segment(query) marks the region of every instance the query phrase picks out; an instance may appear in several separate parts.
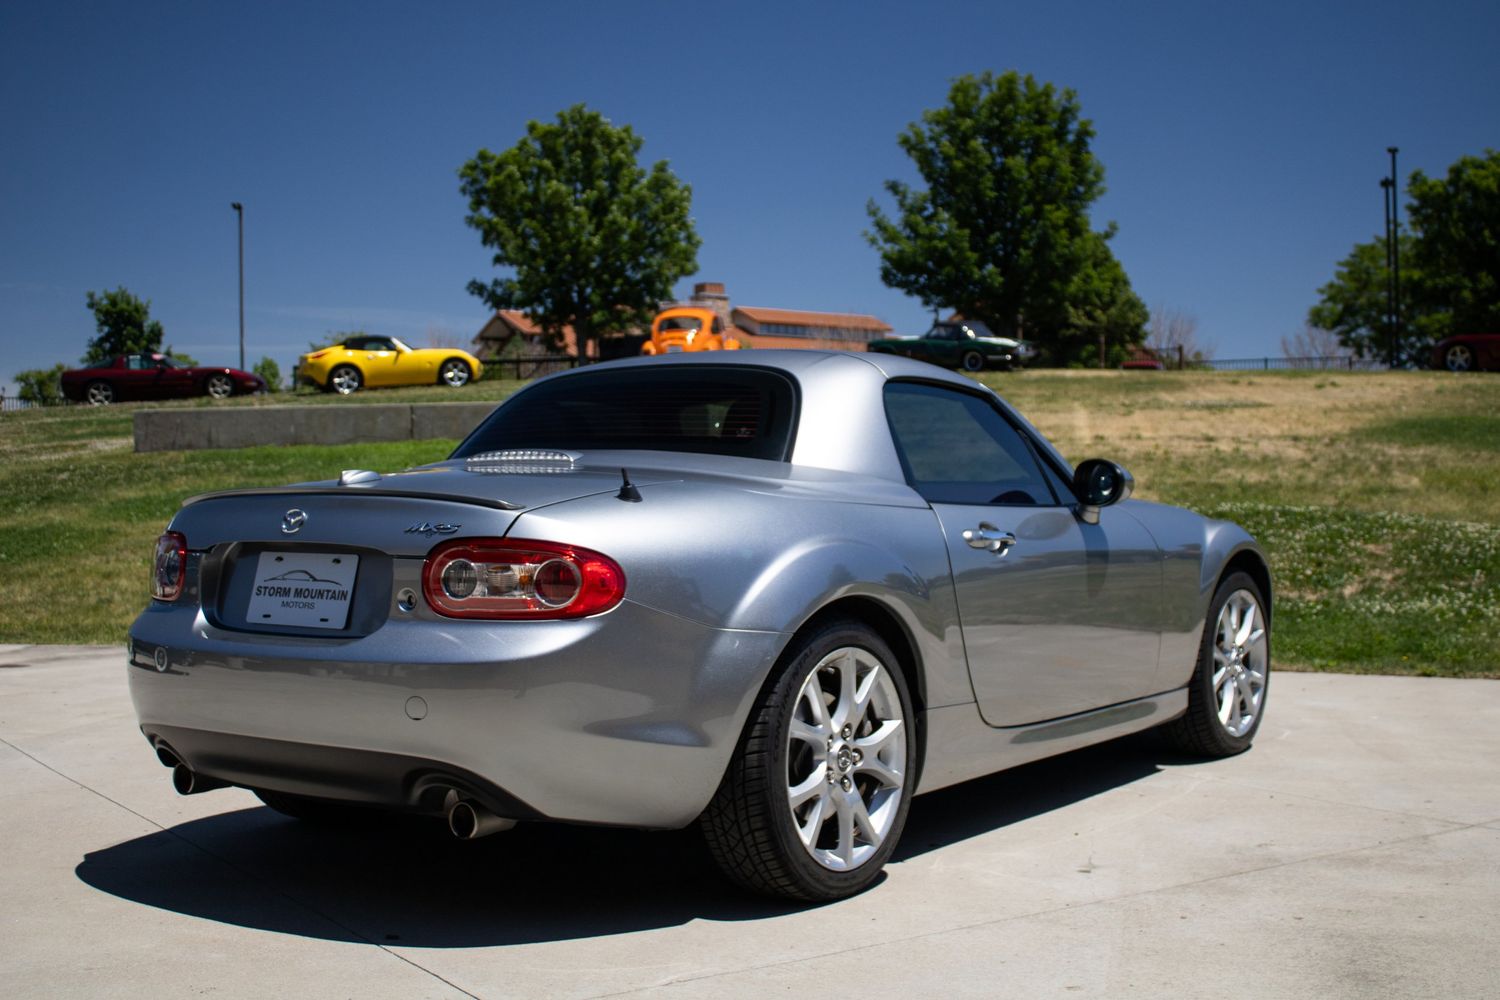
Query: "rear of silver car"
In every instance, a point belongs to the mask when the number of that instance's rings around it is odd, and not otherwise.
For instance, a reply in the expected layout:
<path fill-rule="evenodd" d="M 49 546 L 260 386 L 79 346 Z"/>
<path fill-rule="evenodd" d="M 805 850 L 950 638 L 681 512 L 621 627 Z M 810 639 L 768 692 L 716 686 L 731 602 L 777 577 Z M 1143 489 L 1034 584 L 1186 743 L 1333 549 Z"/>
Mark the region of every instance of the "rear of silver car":
<path fill-rule="evenodd" d="M 784 637 L 774 633 L 712 628 L 626 599 L 588 616 L 542 615 L 533 620 L 464 619 L 433 610 L 433 554 L 477 538 L 500 540 L 525 524 L 512 503 L 487 499 L 471 473 L 434 471 L 429 478 L 442 494 L 379 490 L 379 484 L 221 495 L 188 503 L 169 528 L 184 544 L 158 561 L 158 573 L 180 578 L 180 593 L 152 601 L 130 631 L 130 687 L 142 730 L 165 763 L 181 767 L 179 789 L 196 790 L 228 783 L 278 793 L 442 814 L 460 800 L 507 819 L 547 819 L 652 827 L 690 824 L 710 797 L 733 747 L 749 694 L 737 663 L 757 670 L 774 661 Z M 606 488 L 604 477 L 541 475 L 507 480 L 552 507 Z"/>

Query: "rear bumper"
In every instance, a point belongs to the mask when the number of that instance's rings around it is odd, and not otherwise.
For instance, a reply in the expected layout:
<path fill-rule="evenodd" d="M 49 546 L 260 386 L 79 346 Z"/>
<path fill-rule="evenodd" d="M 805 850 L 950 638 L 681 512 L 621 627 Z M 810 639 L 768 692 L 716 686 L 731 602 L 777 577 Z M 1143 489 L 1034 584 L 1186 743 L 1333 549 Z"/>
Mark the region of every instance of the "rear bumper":
<path fill-rule="evenodd" d="M 576 621 L 528 622 L 392 621 L 363 638 L 328 639 L 245 633 L 214 628 L 195 607 L 155 604 L 137 619 L 130 631 L 129 683 L 142 731 L 203 774 L 243 786 L 419 810 L 432 809 L 433 788 L 456 788 L 509 817 L 666 828 L 692 823 L 716 790 L 760 685 L 787 638 L 779 633 L 712 629 L 628 602 L 608 614 Z"/>

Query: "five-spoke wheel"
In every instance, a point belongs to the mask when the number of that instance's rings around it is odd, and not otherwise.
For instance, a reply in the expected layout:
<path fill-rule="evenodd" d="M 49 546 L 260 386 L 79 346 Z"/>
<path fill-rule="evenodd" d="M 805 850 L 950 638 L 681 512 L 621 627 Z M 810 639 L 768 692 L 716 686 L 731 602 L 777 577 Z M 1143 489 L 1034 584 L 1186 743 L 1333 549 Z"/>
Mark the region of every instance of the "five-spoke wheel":
<path fill-rule="evenodd" d="M 1270 632 L 1260 587 L 1245 573 L 1233 573 L 1220 583 L 1211 602 L 1196 669 L 1189 683 L 1189 706 L 1185 715 L 1166 726 L 1165 732 L 1180 748 L 1192 753 L 1215 757 L 1236 754 L 1248 748 L 1262 719 L 1270 672 Z"/>
<path fill-rule="evenodd" d="M 796 639 L 778 668 L 780 672 L 754 712 L 719 789 L 700 822 L 712 854 L 731 879 L 760 892 L 804 900 L 832 900 L 860 892 L 875 882 L 898 841 L 909 807 L 915 743 L 909 732 L 912 709 L 907 684 L 897 659 L 882 639 L 862 623 L 836 619 L 811 628 Z"/>
<path fill-rule="evenodd" d="M 217 399 L 223 399 L 229 397 L 233 392 L 233 382 L 228 375 L 221 373 L 214 373 L 205 382 L 205 391 L 208 396 Z"/>
<path fill-rule="evenodd" d="M 1444 358 L 1445 364 L 1448 370 L 1456 372 L 1463 372 L 1471 370 L 1475 364 L 1472 350 L 1466 344 L 1454 344 L 1449 347 L 1445 353 Z"/>
<path fill-rule="evenodd" d="M 358 369 L 349 365 L 342 365 L 335 368 L 330 374 L 328 386 L 333 391 L 341 395 L 349 395 L 359 390 L 363 384 L 362 376 Z"/>
<path fill-rule="evenodd" d="M 464 360 L 453 358 L 443 362 L 439 370 L 439 382 L 455 388 L 461 387 L 469 382 L 472 374 L 470 367 Z"/>
<path fill-rule="evenodd" d="M 112 404 L 116 397 L 115 391 L 110 383 L 102 381 L 95 381 L 88 384 L 85 391 L 85 399 L 91 405 L 99 406 Z"/>

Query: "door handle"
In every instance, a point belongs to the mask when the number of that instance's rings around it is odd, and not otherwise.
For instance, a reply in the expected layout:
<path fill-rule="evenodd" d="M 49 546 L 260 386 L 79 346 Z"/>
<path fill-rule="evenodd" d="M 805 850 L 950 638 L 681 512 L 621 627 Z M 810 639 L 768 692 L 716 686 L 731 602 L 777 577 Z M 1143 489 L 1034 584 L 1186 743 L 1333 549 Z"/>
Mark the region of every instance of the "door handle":
<path fill-rule="evenodd" d="M 964 530 L 962 536 L 971 548 L 987 550 L 1003 557 L 1016 542 L 1014 533 L 999 530 L 993 525 L 982 521 L 977 528 Z"/>

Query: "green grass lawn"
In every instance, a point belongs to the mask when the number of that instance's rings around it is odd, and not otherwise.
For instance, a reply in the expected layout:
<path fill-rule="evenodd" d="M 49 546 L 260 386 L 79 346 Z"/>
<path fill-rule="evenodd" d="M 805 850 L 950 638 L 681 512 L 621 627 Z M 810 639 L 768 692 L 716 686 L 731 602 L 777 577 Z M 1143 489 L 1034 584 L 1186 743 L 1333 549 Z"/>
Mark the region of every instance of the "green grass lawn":
<path fill-rule="evenodd" d="M 984 377 L 1075 461 L 1102 455 L 1126 464 L 1137 478 L 1137 495 L 1238 521 L 1256 535 L 1270 556 L 1276 588 L 1277 664 L 1303 669 L 1500 677 L 1500 377 L 1412 373 L 1051 372 L 985 373 Z M 79 408 L 4 414 L 0 419 L 0 490 L 9 502 L 0 535 L 0 574 L 10 599 L 0 604 L 0 642 L 118 642 L 145 601 L 149 548 L 183 497 L 207 490 L 328 478 L 349 467 L 393 470 L 443 457 L 454 441 L 137 454 L 131 451 L 131 407 Z M 459 391 L 433 387 L 361 393 L 348 399 L 316 394 L 173 404 L 256 406 L 285 402 L 329 404 L 503 399 L 519 383 L 487 380 Z"/>

